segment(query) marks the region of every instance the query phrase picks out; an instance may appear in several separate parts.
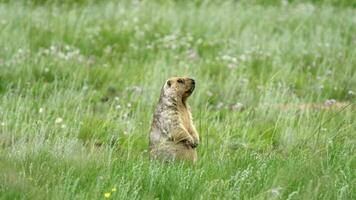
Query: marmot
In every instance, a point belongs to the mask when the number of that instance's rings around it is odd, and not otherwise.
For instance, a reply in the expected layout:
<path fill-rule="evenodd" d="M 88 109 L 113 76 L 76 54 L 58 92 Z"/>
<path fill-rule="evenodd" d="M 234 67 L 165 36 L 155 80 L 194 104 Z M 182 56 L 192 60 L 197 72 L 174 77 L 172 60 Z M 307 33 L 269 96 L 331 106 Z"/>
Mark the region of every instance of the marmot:
<path fill-rule="evenodd" d="M 149 137 L 150 155 L 151 158 L 155 158 L 163 160 L 187 160 L 195 163 L 197 159 L 197 155 L 196 148 L 199 143 L 199 136 L 194 125 L 193 125 L 191 113 L 187 103 L 187 99 L 192 93 L 195 87 L 195 80 L 187 77 L 174 77 L 167 80 L 161 90 L 160 98 L 154 114 Z"/>

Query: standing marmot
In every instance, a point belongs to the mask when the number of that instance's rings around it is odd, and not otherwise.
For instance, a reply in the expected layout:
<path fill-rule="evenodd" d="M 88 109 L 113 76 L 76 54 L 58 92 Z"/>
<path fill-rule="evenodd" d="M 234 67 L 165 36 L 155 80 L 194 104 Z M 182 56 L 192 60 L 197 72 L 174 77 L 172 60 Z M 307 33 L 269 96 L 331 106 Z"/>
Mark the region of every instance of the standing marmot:
<path fill-rule="evenodd" d="M 192 78 L 184 77 L 175 77 L 167 80 L 162 89 L 159 101 L 155 111 L 149 137 L 150 153 L 150 157 L 166 160 L 189 160 L 195 162 L 197 159 L 197 155 L 196 148 L 199 142 L 199 136 L 193 124 L 191 114 L 187 103 L 187 99 L 192 93 L 195 87 L 195 82 Z"/>

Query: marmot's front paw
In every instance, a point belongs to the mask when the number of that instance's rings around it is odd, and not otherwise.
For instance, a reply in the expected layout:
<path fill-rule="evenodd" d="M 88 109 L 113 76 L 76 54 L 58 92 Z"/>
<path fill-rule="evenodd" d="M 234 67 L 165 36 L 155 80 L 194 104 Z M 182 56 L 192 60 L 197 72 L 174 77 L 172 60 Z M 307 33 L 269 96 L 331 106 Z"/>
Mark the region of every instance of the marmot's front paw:
<path fill-rule="evenodd" d="M 199 142 L 198 141 L 193 139 L 194 140 L 183 140 L 182 142 L 186 145 L 190 147 L 195 148 L 198 146 Z"/>
<path fill-rule="evenodd" d="M 185 146 L 189 147 L 193 147 L 194 146 L 193 143 L 194 145 L 194 140 L 191 138 L 187 139 L 185 139 L 180 142 L 181 144 L 182 142 Z"/>
<path fill-rule="evenodd" d="M 199 142 L 198 144 L 198 142 L 195 142 L 191 144 L 191 146 L 193 149 L 198 147 Z"/>
<path fill-rule="evenodd" d="M 193 137 L 193 140 L 192 147 L 195 148 L 199 145 L 200 141 L 199 138 Z"/>

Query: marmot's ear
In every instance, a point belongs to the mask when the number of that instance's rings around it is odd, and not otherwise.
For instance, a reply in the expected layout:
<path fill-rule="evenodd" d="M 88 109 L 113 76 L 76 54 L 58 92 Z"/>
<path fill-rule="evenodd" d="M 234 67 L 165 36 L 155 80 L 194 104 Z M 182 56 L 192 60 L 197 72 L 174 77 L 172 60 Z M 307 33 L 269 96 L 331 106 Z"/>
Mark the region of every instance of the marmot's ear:
<path fill-rule="evenodd" d="M 171 80 L 168 80 L 167 83 L 168 86 L 171 87 Z"/>

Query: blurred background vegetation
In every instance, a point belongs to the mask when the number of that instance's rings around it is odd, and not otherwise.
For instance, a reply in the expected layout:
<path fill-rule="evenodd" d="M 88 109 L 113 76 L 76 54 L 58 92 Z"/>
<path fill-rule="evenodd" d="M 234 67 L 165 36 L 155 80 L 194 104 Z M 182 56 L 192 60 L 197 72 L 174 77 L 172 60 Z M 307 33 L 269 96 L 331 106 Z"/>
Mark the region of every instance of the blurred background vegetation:
<path fill-rule="evenodd" d="M 356 189 L 356 148 L 355 122 L 356 48 L 355 1 L 186 1 L 88 1 L 0 0 L 0 199 L 102 199 L 105 193 L 111 193 L 111 198 L 132 199 L 349 199 L 355 199 Z M 178 164 L 163 164 L 148 161 L 148 134 L 154 108 L 158 100 L 160 89 L 169 76 L 186 75 L 195 77 L 198 86 L 189 101 L 202 142 L 198 148 L 199 160 L 195 167 Z"/>

